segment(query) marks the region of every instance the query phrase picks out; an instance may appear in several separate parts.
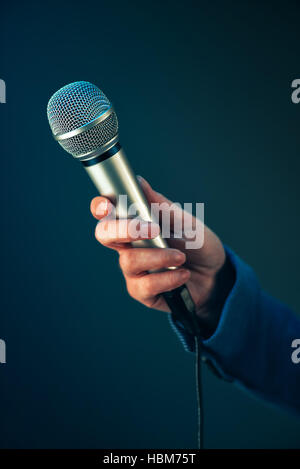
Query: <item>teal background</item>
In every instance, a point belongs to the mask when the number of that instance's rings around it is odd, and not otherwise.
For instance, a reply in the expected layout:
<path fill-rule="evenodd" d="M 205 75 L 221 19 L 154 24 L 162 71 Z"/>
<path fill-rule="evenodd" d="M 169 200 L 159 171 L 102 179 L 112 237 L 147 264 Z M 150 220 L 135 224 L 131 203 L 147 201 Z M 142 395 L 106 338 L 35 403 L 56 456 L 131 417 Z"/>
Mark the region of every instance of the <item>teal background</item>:
<path fill-rule="evenodd" d="M 89 212 L 90 199 L 97 194 L 80 166 L 52 140 L 46 117 L 47 100 L 60 87 L 75 80 L 88 80 L 98 85 L 113 100 L 120 122 L 121 141 L 137 174 L 145 176 L 155 188 L 177 202 L 205 202 L 205 221 L 230 246 L 255 269 L 264 288 L 299 312 L 299 124 L 300 106 L 291 102 L 291 81 L 299 76 L 299 2 L 192 2 L 182 2 L 95 1 L 83 2 L 9 2 L 1 5 L 1 76 L 7 83 L 7 103 L 0 105 L 1 133 L 1 250 L 2 262 L 0 336 L 7 342 L 7 364 L 0 367 L 0 447 L 5 448 L 192 448 L 196 446 L 196 403 L 193 356 L 183 351 L 164 314 L 143 307 L 128 297 L 115 254 L 99 246 L 94 238 L 95 223 Z M 207 448 L 277 448 L 300 447 L 300 423 L 293 416 L 271 407 L 204 371 L 205 419 L 205 444 Z"/>

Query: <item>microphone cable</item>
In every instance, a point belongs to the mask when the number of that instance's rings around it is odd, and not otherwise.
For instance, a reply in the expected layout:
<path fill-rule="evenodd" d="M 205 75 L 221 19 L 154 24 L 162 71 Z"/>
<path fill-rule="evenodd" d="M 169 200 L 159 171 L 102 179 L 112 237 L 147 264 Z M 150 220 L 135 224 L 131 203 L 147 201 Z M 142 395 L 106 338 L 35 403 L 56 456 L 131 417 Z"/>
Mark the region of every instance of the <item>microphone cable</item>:
<path fill-rule="evenodd" d="M 197 402 L 198 424 L 198 436 L 197 440 L 198 444 L 198 449 L 203 449 L 203 435 L 204 431 L 203 406 L 202 375 L 202 347 L 201 328 L 196 315 L 195 306 L 186 285 L 181 286 L 169 292 L 164 292 L 162 295 L 169 307 L 175 321 L 178 320 L 194 338 L 195 344 L 195 366 Z"/>
<path fill-rule="evenodd" d="M 202 373 L 202 341 L 200 337 L 195 335 L 195 365 L 196 387 L 197 400 L 198 420 L 198 433 L 197 437 L 198 447 L 199 450 L 204 449 L 204 426 L 203 403 L 203 396 Z"/>

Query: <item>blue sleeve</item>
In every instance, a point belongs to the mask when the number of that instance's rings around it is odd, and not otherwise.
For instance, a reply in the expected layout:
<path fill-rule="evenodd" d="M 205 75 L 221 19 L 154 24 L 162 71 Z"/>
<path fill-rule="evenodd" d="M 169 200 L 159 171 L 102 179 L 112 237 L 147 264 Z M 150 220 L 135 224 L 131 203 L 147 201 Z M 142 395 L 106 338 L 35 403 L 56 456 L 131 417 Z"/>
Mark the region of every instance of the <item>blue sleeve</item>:
<path fill-rule="evenodd" d="M 233 287 L 225 302 L 217 329 L 211 337 L 203 342 L 205 358 L 211 361 L 225 379 L 236 383 L 266 400 L 300 414 L 300 363 L 293 363 L 292 356 L 293 351 L 292 342 L 296 339 L 300 339 L 300 321 L 289 308 L 262 291 L 253 270 L 240 259 L 230 249 L 225 248 L 228 257 L 236 272 L 236 279 Z M 171 317 L 171 322 L 183 344 L 186 350 L 194 352 L 194 338 L 188 334 L 179 322 L 174 322 Z"/>

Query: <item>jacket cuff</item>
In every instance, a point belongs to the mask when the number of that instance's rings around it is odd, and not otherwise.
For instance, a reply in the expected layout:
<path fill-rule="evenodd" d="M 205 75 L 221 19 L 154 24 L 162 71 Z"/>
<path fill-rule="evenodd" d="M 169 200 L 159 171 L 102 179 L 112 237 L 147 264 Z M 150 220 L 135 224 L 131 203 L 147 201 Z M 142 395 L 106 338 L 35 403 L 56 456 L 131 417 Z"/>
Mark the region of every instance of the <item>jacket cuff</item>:
<path fill-rule="evenodd" d="M 224 304 L 218 325 L 213 335 L 203 342 L 203 361 L 212 362 L 218 373 L 226 380 L 233 381 L 233 377 L 230 372 L 231 367 L 230 364 L 235 362 L 240 353 L 244 343 L 243 338 L 249 336 L 249 322 L 255 322 L 253 312 L 257 310 L 257 304 L 260 287 L 253 270 L 226 246 L 224 246 L 228 260 L 231 262 L 236 274 L 235 282 Z M 171 324 L 183 345 L 186 351 L 195 352 L 195 340 L 193 336 L 187 332 L 181 324 L 169 315 Z M 255 327 L 255 323 L 251 327 Z"/>

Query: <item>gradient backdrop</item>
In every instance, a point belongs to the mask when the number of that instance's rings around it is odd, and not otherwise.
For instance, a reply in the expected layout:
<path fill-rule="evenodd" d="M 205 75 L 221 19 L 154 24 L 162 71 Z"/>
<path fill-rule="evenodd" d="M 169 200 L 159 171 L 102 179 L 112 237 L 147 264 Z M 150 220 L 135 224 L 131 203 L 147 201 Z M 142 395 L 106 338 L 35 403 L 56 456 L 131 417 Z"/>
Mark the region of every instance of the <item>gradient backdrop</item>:
<path fill-rule="evenodd" d="M 144 308 L 128 297 L 115 254 L 101 247 L 94 238 L 95 223 L 89 212 L 90 199 L 97 194 L 80 165 L 64 152 L 51 137 L 46 116 L 47 101 L 53 92 L 70 81 L 87 80 L 99 85 L 112 100 L 119 116 L 121 140 L 136 172 L 148 178 L 155 188 L 177 202 L 205 202 L 207 222 L 240 256 L 253 266 L 266 290 L 299 311 L 299 128 L 300 106 L 291 102 L 291 81 L 299 76 L 299 3 L 295 2 L 173 2 L 109 1 L 69 2 L 17 2 L 5 2 L 1 7 L 1 78 L 7 82 L 7 104 L 0 104 L 1 134 L 1 242 L 2 260 L 0 336 L 7 344 L 7 364 L 0 367 L 0 447 L 7 448 L 192 448 L 196 445 L 196 403 L 193 356 L 183 351 L 164 314 Z M 300 447 L 300 422 L 293 417 L 246 394 L 232 385 L 220 381 L 204 370 L 205 442 L 207 448 L 277 448 Z"/>

